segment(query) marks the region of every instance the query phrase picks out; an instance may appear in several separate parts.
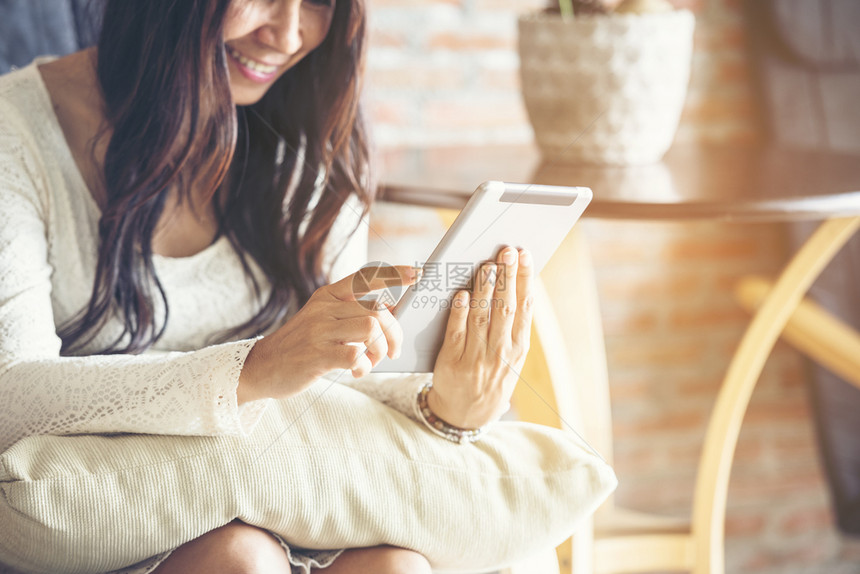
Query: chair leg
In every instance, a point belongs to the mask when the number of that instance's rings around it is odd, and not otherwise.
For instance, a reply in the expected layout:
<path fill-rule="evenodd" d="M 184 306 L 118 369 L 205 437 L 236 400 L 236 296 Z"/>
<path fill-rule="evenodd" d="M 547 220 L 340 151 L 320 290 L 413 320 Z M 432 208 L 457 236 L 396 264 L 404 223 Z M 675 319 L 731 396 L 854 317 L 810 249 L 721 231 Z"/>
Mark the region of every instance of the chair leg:
<path fill-rule="evenodd" d="M 809 299 L 804 299 L 793 313 L 783 333 L 783 338 L 799 350 L 846 381 L 860 388 L 860 333 L 821 306 Z M 751 276 L 742 280 L 735 289 L 736 297 L 745 309 L 752 312 L 756 310 L 772 288 L 771 282 L 759 277 Z"/>
<path fill-rule="evenodd" d="M 594 570 L 594 517 L 589 517 L 588 521 L 575 533 L 571 540 L 566 543 L 572 543 L 572 549 L 569 569 L 561 573 L 564 574 L 591 574 Z"/>

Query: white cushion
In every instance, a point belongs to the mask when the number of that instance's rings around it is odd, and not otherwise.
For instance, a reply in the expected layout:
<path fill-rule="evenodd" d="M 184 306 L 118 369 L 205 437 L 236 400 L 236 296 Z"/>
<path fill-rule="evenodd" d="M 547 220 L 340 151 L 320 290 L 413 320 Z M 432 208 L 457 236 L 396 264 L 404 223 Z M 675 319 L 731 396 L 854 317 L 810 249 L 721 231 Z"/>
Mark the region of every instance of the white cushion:
<path fill-rule="evenodd" d="M 286 401 L 273 401 L 252 434 L 245 437 L 189 437 L 146 435 L 31 437 L 20 441 L 0 456 L 0 562 L 27 572 L 103 572 L 121 568 L 178 546 L 237 518 L 279 534 L 293 545 L 306 548 L 340 548 L 389 544 L 414 549 L 427 557 L 435 569 L 458 572 L 498 568 L 563 541 L 613 490 L 617 482 L 611 469 L 572 433 L 528 423 L 499 422 L 477 444 L 460 446 L 436 436 L 398 412 L 353 389 L 321 380 L 307 391 Z"/>

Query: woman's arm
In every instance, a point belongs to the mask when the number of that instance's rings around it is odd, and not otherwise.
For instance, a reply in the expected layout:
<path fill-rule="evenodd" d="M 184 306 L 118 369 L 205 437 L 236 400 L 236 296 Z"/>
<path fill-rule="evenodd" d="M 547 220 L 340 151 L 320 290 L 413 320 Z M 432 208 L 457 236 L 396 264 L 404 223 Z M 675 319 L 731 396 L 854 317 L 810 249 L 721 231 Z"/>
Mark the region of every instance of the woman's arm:
<path fill-rule="evenodd" d="M 102 432 L 127 432 L 184 434 L 241 433 L 255 424 L 264 404 L 237 405 L 236 391 L 242 366 L 255 341 L 241 341 L 190 352 L 135 356 L 129 355 L 60 357 L 61 343 L 55 331 L 51 292 L 52 268 L 48 261 L 47 217 L 52 208 L 40 166 L 40 160 L 29 134 L 0 103 L 0 237 L 0 451 L 24 436 L 36 434 L 60 434 Z M 75 240 L 71 237 L 51 240 Z"/>
<path fill-rule="evenodd" d="M 332 282 L 337 281 L 357 271 L 369 262 L 368 241 L 371 224 L 366 217 L 362 219 L 362 209 L 358 201 L 350 198 L 345 204 L 332 229 L 329 240 L 326 245 L 326 260 L 331 262 L 330 277 Z M 331 371 L 324 377 L 334 384 L 340 384 L 351 387 L 377 400 L 415 420 L 414 405 L 418 392 L 433 376 L 428 373 L 407 374 L 389 373 L 373 373 L 355 378 L 348 369 Z"/>

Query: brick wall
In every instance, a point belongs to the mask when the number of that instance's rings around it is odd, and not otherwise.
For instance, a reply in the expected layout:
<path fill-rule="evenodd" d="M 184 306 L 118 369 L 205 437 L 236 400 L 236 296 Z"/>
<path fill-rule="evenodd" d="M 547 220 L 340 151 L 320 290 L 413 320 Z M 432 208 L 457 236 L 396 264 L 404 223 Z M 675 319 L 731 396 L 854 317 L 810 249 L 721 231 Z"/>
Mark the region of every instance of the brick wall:
<path fill-rule="evenodd" d="M 540 0 L 371 0 L 371 52 L 367 91 L 368 109 L 374 121 L 379 146 L 451 144 L 455 143 L 530 142 L 532 133 L 519 94 L 518 59 L 516 51 L 516 15 L 546 5 Z M 694 61 L 687 102 L 678 136 L 682 140 L 749 140 L 756 136 L 748 80 L 748 71 L 743 51 L 744 33 L 738 0 L 672 0 L 675 5 L 693 10 L 697 18 Z"/>
<path fill-rule="evenodd" d="M 541 5 L 541 0 L 371 0 L 371 54 L 368 83 L 368 102 L 379 144 L 385 146 L 405 144 L 428 145 L 452 143 L 484 143 L 495 140 L 524 142 L 531 140 L 531 130 L 519 95 L 516 46 L 516 15 L 521 11 Z"/>
<path fill-rule="evenodd" d="M 732 300 L 731 287 L 745 273 L 776 273 L 785 259 L 786 249 L 780 228 L 766 225 L 666 224 L 593 221 L 585 221 L 595 262 L 605 334 L 611 388 L 616 469 L 622 480 L 616 497 L 624 505 L 646 511 L 684 516 L 690 509 L 697 462 L 707 421 L 727 364 L 741 336 L 747 319 Z M 757 573 L 780 574 L 860 572 L 860 543 L 842 540 L 833 527 L 826 487 L 818 464 L 801 360 L 795 351 L 780 343 L 770 358 L 755 391 L 741 431 L 730 485 L 727 515 L 727 572 L 734 574 Z"/>
<path fill-rule="evenodd" d="M 683 514 L 689 511 L 697 460 L 708 417 L 727 364 L 748 320 L 731 298 L 731 287 L 744 273 L 776 273 L 788 256 L 781 226 L 772 225 L 664 224 L 588 220 L 583 222 L 592 248 L 605 329 L 614 422 L 616 467 L 622 480 L 616 497 L 624 505 L 648 511 Z M 518 91 L 515 16 L 544 3 L 537 0 L 371 0 L 372 42 L 367 99 L 380 147 L 529 142 L 531 133 Z M 817 457 L 803 377 L 803 362 L 793 350 L 779 343 L 755 392 L 742 430 L 730 488 L 727 521 L 727 569 L 732 574 L 860 573 L 860 542 L 843 539 L 835 532 Z M 676 141 L 746 142 L 759 138 L 744 48 L 745 34 L 739 0 L 672 0 L 676 6 L 692 9 L 698 18 L 690 89 Z M 414 209 L 381 205 L 375 212 L 374 229 L 382 235 L 372 243 L 376 258 L 416 260 L 403 252 L 426 254 L 442 232 L 431 216 Z"/>

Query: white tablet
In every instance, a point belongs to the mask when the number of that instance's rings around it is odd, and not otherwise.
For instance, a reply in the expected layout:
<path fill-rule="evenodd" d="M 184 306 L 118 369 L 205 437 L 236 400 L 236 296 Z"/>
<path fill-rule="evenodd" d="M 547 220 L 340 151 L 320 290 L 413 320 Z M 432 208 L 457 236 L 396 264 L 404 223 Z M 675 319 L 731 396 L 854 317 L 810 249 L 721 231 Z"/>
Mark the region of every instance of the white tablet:
<path fill-rule="evenodd" d="M 404 340 L 401 354 L 396 360 L 385 357 L 374 367 L 373 372 L 432 372 L 443 341 L 453 295 L 460 289 L 470 288 L 473 277 L 482 263 L 495 260 L 500 249 L 506 245 L 528 249 L 533 257 L 535 274 L 540 271 L 582 214 L 593 196 L 589 188 L 536 185 L 488 181 L 478 187 L 423 267 L 423 275 L 420 281 L 407 289 L 396 305 L 394 313 L 403 328 Z"/>

